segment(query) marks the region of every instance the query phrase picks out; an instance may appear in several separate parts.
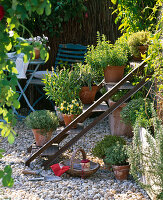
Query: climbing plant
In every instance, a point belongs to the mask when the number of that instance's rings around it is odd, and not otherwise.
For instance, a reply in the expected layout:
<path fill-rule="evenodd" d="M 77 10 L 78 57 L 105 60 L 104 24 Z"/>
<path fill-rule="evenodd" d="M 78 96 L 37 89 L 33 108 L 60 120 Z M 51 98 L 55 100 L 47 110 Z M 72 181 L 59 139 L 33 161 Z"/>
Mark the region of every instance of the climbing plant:
<path fill-rule="evenodd" d="M 155 26 L 157 19 L 158 10 L 159 2 L 156 0 L 112 0 L 110 1 L 114 4 L 117 4 L 117 9 L 112 13 L 117 13 L 117 17 L 115 21 L 117 23 L 120 19 L 121 23 L 119 29 L 123 32 L 134 32 L 149 29 L 147 30 L 151 30 L 155 28 Z"/>
<path fill-rule="evenodd" d="M 16 39 L 20 37 L 18 32 L 22 26 L 25 31 L 26 28 L 22 25 L 22 21 L 30 17 L 33 11 L 40 15 L 45 12 L 48 16 L 51 12 L 51 5 L 49 0 L 12 0 L 8 1 L 4 0 L 0 0 L 0 42 L 1 40 L 0 47 L 0 120 L 1 137 L 8 137 L 8 141 L 12 144 L 14 141 L 16 133 L 13 128 L 16 122 L 16 119 L 13 113 L 13 107 L 17 109 L 20 107 L 19 101 L 17 100 L 18 94 L 16 93 L 17 77 L 16 78 L 17 71 L 15 67 L 15 63 L 13 61 L 9 60 L 6 54 L 15 47 L 18 54 L 22 52 L 26 55 L 24 57 L 24 62 L 31 58 L 31 53 L 33 53 L 33 46 L 29 45 L 26 41 L 22 40 L 22 41 Z M 11 176 L 12 171 L 10 166 L 5 166 L 4 170 L 0 170 L 0 178 L 2 178 L 2 182 L 4 186 L 9 186 L 10 188 L 13 184 L 13 180 Z M 42 58 L 45 59 L 49 54 L 42 54 Z M 0 150 L 0 159 L 2 156 L 3 150 Z M 46 52 L 43 46 L 42 51 Z M 4 119 L 5 123 L 1 120 Z"/>

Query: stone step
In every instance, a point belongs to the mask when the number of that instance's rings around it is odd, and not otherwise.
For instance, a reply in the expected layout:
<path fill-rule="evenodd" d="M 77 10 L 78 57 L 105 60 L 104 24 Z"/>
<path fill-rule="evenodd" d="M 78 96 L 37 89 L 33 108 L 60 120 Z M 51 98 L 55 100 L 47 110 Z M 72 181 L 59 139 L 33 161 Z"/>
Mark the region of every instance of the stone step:
<path fill-rule="evenodd" d="M 95 108 L 92 112 L 104 112 L 108 109 L 108 105 L 104 102 L 103 101 L 100 105 Z M 92 104 L 85 104 L 83 110 L 83 112 L 87 110 L 91 105 Z"/>

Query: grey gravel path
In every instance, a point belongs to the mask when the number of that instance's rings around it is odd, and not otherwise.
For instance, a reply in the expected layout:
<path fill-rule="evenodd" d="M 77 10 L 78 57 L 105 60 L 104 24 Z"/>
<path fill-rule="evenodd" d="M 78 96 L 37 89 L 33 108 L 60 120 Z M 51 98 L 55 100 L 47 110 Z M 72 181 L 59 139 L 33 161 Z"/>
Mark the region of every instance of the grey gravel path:
<path fill-rule="evenodd" d="M 99 170 L 93 175 L 89 178 L 85 179 L 70 177 L 65 174 L 62 175 L 62 180 L 58 182 L 49 182 L 41 181 L 33 182 L 28 180 L 29 178 L 33 178 L 33 175 L 26 175 L 22 174 L 22 170 L 27 169 L 31 169 L 35 170 L 41 168 L 41 162 L 40 157 L 32 162 L 30 168 L 26 167 L 24 163 L 28 155 L 26 152 L 27 147 L 32 143 L 33 139 L 33 135 L 31 131 L 25 127 L 23 122 L 19 122 L 15 128 L 15 129 L 18 134 L 16 141 L 13 145 L 9 145 L 5 140 L 1 145 L 2 148 L 6 149 L 4 156 L 0 161 L 0 168 L 2 168 L 6 165 L 11 164 L 13 171 L 13 177 L 15 181 L 13 188 L 6 188 L 2 187 L 0 191 L 0 200 L 8 199 L 15 200 L 81 200 L 85 200 L 89 199 L 92 200 L 96 199 L 101 200 L 149 200 L 149 198 L 145 191 L 138 186 L 133 180 L 130 175 L 129 180 L 123 181 L 122 182 L 115 180 L 113 173 L 104 168 L 103 161 L 99 159 L 92 156 L 91 151 L 96 142 L 100 140 L 106 135 L 110 134 L 108 123 L 108 119 L 107 118 L 104 120 L 90 131 L 77 142 L 74 146 L 64 153 L 64 157 L 65 156 L 71 157 L 72 152 L 77 148 L 81 147 L 85 150 L 87 154 L 87 158 L 95 162 L 98 162 L 101 166 Z M 53 176 L 54 174 L 51 169 L 47 170 L 42 170 L 42 175 L 48 175 Z M 89 119 L 84 123 L 89 123 L 93 119 Z"/>

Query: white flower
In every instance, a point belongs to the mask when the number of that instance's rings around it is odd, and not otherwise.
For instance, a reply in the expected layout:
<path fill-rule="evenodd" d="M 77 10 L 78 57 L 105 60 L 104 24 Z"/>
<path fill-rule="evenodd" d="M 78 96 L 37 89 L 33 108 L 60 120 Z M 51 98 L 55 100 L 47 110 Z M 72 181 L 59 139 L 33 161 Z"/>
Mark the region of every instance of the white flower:
<path fill-rule="evenodd" d="M 9 31 L 9 37 L 12 37 L 14 35 L 14 31 Z"/>

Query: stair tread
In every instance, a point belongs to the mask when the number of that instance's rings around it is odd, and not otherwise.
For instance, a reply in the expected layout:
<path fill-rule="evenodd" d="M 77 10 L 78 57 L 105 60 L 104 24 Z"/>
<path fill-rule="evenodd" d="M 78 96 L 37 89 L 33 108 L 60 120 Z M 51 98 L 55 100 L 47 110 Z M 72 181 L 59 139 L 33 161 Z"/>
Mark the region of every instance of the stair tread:
<path fill-rule="evenodd" d="M 78 134 L 80 132 L 82 132 L 80 131 L 84 128 L 84 124 L 82 123 L 78 123 L 77 126 L 77 128 L 73 128 L 66 132 L 66 134 Z M 57 129 L 57 134 L 59 134 L 65 127 L 66 126 L 62 127 L 58 130 Z"/>
<path fill-rule="evenodd" d="M 92 112 L 103 112 L 107 110 L 108 109 L 108 105 L 104 102 L 103 102 L 94 109 L 93 110 Z M 91 105 L 92 104 L 85 104 L 83 110 L 83 112 L 88 109 Z"/>
<path fill-rule="evenodd" d="M 52 145 L 48 147 L 45 151 L 42 152 L 40 156 L 44 157 L 47 156 L 51 156 L 55 154 L 59 149 L 59 148 L 58 144 L 52 144 Z M 31 152 L 32 154 L 39 150 L 41 147 L 36 146 L 36 144 L 32 144 L 32 151 Z"/>
<path fill-rule="evenodd" d="M 121 87 L 120 85 L 119 89 L 132 89 L 134 86 L 129 82 L 124 83 Z M 118 83 L 110 82 L 109 83 L 105 83 L 105 88 L 109 91 L 112 87 L 116 85 Z"/>

